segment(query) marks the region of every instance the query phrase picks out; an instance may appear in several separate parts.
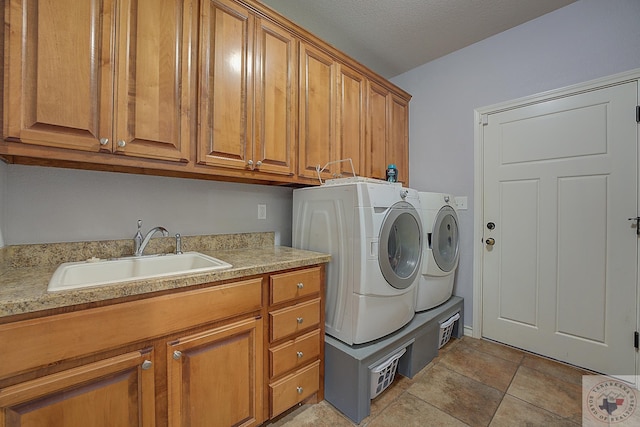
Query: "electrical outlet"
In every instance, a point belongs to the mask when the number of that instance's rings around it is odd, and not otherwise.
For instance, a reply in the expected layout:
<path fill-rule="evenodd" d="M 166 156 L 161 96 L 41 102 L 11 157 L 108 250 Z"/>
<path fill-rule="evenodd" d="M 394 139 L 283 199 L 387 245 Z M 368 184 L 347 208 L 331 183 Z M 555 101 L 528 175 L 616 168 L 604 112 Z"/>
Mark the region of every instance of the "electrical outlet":
<path fill-rule="evenodd" d="M 468 200 L 467 196 L 458 196 L 460 197 L 455 197 L 454 199 L 456 207 L 459 210 L 467 210 L 467 200 Z"/>
<path fill-rule="evenodd" d="M 258 204 L 258 219 L 262 219 L 263 220 L 267 218 L 267 208 L 266 204 Z"/>

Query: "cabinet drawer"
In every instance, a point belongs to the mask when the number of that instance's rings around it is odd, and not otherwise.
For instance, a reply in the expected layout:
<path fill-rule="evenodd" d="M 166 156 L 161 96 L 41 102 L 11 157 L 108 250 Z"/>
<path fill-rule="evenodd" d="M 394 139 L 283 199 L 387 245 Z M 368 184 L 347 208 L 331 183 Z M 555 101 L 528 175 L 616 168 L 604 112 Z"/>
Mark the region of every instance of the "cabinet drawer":
<path fill-rule="evenodd" d="M 271 342 L 296 334 L 298 332 L 318 325 L 320 321 L 320 298 L 314 300 L 278 310 L 270 313 L 270 338 Z"/>
<path fill-rule="evenodd" d="M 270 377 L 276 377 L 288 371 L 295 369 L 308 362 L 318 358 L 320 351 L 320 330 L 318 329 L 269 350 L 270 359 Z"/>
<path fill-rule="evenodd" d="M 320 360 L 311 365 L 300 370 L 270 385 L 270 417 L 276 416 L 317 392 L 319 388 L 319 384 Z"/>
<path fill-rule="evenodd" d="M 319 292 L 321 283 L 320 275 L 321 267 L 314 268 L 291 272 L 273 275 L 271 276 L 270 285 L 271 304 L 275 304 L 287 301 L 291 301 L 304 296 L 314 294 Z"/>

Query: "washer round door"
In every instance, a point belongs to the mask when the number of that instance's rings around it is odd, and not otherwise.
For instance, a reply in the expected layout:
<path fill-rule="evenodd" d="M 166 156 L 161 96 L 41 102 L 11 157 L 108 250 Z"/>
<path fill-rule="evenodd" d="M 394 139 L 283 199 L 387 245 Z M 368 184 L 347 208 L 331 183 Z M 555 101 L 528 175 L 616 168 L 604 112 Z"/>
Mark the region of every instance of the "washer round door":
<path fill-rule="evenodd" d="M 391 207 L 385 218 L 381 227 L 378 259 L 382 274 L 388 283 L 393 287 L 399 289 L 405 289 L 412 285 L 419 273 L 422 254 L 422 224 L 418 213 L 413 206 L 405 202 L 398 202 Z"/>
<path fill-rule="evenodd" d="M 459 235 L 457 215 L 454 209 L 450 206 L 444 206 L 438 213 L 434 223 L 431 244 L 432 254 L 437 265 L 442 271 L 446 273 L 456 269 L 459 255 Z"/>

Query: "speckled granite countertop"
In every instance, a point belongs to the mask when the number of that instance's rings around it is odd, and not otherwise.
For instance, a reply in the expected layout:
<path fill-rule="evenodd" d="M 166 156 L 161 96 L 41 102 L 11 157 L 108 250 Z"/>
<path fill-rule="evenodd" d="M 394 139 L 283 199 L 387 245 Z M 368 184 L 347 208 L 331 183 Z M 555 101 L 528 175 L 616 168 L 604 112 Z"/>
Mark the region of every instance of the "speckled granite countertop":
<path fill-rule="evenodd" d="M 83 260 L 95 256 L 103 258 L 122 256 L 130 253 L 130 241 L 86 242 L 65 244 L 31 245 L 3 248 L 4 263 L 0 267 L 0 317 L 15 315 L 131 296 L 219 281 L 234 279 L 276 271 L 324 263 L 330 260 L 331 255 L 273 245 L 273 233 L 250 233 L 246 234 L 183 237 L 183 251 L 198 251 L 230 263 L 233 267 L 227 270 L 127 282 L 115 285 L 57 292 L 47 292 L 47 285 L 54 271 L 61 262 Z M 172 238 L 159 238 L 149 246 L 149 254 L 172 252 Z"/>

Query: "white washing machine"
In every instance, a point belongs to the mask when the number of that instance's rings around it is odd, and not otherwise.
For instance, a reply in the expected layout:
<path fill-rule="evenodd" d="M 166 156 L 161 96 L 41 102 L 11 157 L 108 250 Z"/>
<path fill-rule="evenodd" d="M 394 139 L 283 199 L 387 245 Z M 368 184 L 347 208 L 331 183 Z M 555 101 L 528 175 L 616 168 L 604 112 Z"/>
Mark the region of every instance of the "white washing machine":
<path fill-rule="evenodd" d="M 448 300 L 452 296 L 456 268 L 459 260 L 459 234 L 458 219 L 453 201 L 453 197 L 447 194 L 427 192 L 419 192 L 424 238 L 422 269 L 418 285 L 416 300 L 416 311 L 423 311 L 437 306 Z"/>
<path fill-rule="evenodd" d="M 329 180 L 321 186 L 293 190 L 293 247 L 329 253 L 333 256 L 326 269 L 326 333 L 350 345 L 364 343 L 380 338 L 397 330 L 410 321 L 414 315 L 416 290 L 422 257 L 422 224 L 419 214 L 419 197 L 416 190 L 402 188 L 402 184 L 358 177 Z"/>

